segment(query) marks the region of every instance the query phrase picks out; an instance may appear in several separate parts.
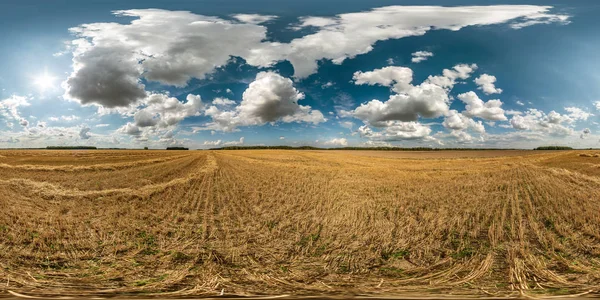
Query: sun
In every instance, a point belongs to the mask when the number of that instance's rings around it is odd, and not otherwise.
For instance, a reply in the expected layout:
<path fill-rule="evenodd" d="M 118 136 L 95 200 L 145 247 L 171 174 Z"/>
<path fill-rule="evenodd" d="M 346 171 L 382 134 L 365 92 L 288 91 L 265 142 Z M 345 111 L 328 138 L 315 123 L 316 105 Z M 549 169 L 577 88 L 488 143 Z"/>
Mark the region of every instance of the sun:
<path fill-rule="evenodd" d="M 44 73 L 40 75 L 35 78 L 34 83 L 41 91 L 45 91 L 45 90 L 54 88 L 54 83 L 56 79 L 56 78 L 47 72 L 44 72 Z"/>

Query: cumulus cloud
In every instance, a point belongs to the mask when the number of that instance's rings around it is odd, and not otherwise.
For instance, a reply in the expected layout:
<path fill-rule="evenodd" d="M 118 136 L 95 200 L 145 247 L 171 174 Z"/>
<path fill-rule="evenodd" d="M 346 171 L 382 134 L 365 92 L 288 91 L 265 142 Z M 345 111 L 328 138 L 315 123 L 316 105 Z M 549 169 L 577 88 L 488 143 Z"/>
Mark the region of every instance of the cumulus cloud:
<path fill-rule="evenodd" d="M 297 122 L 302 122 L 316 124 L 327 121 L 319 110 L 314 110 L 309 106 L 298 105 L 298 101 L 302 100 L 305 96 L 294 87 L 291 80 L 273 72 L 261 72 L 243 93 L 242 100 L 238 106 L 231 110 L 222 110 L 214 105 L 206 109 L 205 114 L 212 118 L 212 122 L 201 128 L 195 128 L 195 130 L 213 130 L 232 131 L 241 126 L 247 126 L 262 125 L 268 123 L 282 122 L 286 123 Z"/>
<path fill-rule="evenodd" d="M 423 35 L 430 30 L 439 29 L 459 30 L 467 26 L 499 24 L 524 17 L 529 21 L 549 22 L 560 21 L 558 15 L 547 13 L 551 7 L 545 6 L 522 6 L 500 5 L 498 6 L 475 6 L 453 7 L 427 6 L 390 6 L 378 8 L 369 11 L 343 14 L 333 17 L 314 17 L 304 18 L 302 22 L 297 28 L 311 27 L 319 29 L 315 33 L 293 40 L 288 44 L 279 44 L 261 49 L 255 53 L 261 55 L 261 59 L 268 61 L 288 59 L 294 67 L 296 77 L 303 78 L 315 72 L 318 66 L 317 62 L 322 59 L 327 59 L 337 64 L 341 64 L 345 59 L 352 58 L 357 55 L 370 52 L 377 41 Z M 256 64 L 251 57 L 248 62 Z M 555 15 L 556 19 L 548 19 Z M 562 17 L 568 19 L 568 15 Z"/>
<path fill-rule="evenodd" d="M 600 111 L 600 101 L 596 101 L 593 103 L 596 109 Z"/>
<path fill-rule="evenodd" d="M 535 109 L 530 109 L 521 115 L 514 115 L 510 120 L 511 127 L 518 130 L 526 130 L 560 136 L 565 136 L 573 133 L 573 129 L 569 127 L 569 124 L 573 122 L 572 118 L 566 115 L 562 115 L 554 111 L 552 111 L 547 114 L 542 111 Z"/>
<path fill-rule="evenodd" d="M 458 79 L 466 79 L 478 67 L 475 65 L 457 65 L 451 70 L 447 69 L 443 70 L 443 76 L 431 76 L 419 85 L 412 85 L 412 69 L 392 66 L 368 72 L 356 72 L 353 77 L 356 84 L 382 85 L 391 87 L 393 91 L 398 93 L 393 95 L 385 102 L 375 99 L 359 106 L 352 112 L 353 116 L 375 126 L 385 126 L 387 121 L 416 121 L 419 117 L 432 118 L 443 116 L 448 112 L 450 101 L 449 93 Z"/>
<path fill-rule="evenodd" d="M 115 11 L 116 16 L 133 17 L 131 24 L 105 23 L 83 24 L 70 30 L 78 38 L 72 42 L 73 54 L 73 73 L 64 83 L 66 91 L 65 97 L 76 100 L 83 104 L 96 104 L 107 108 L 126 107 L 146 97 L 145 86 L 139 82 L 141 75 L 148 80 L 170 85 L 183 86 L 192 78 L 202 79 L 216 68 L 226 64 L 232 56 L 247 57 L 266 36 L 266 28 L 255 24 L 243 24 L 218 18 L 199 15 L 183 11 L 170 11 L 155 9 Z M 239 19 L 247 21 L 257 20 L 256 16 L 240 15 Z"/>
<path fill-rule="evenodd" d="M 142 70 L 135 55 L 128 49 L 118 44 L 113 44 L 93 46 L 84 41 L 79 41 L 78 44 L 80 49 L 74 53 L 73 62 L 73 71 L 69 77 L 63 84 L 65 91 L 65 98 L 75 100 L 84 105 L 94 104 L 109 108 L 120 107 L 125 107 L 138 101 L 146 96 L 145 87 L 139 80 Z M 81 29 L 80 34 L 86 32 Z"/>
<path fill-rule="evenodd" d="M 460 131 L 455 130 L 451 131 L 450 136 L 454 137 L 457 141 L 459 143 L 470 143 L 473 141 L 473 137 L 471 135 L 464 131 Z"/>
<path fill-rule="evenodd" d="M 507 120 L 506 116 L 504 115 L 504 111 L 501 107 L 503 103 L 499 100 L 496 99 L 485 102 L 478 97 L 474 92 L 471 91 L 466 93 L 460 94 L 456 97 L 466 104 L 466 109 L 464 114 L 470 117 L 476 117 L 487 120 L 494 121 L 503 121 Z"/>
<path fill-rule="evenodd" d="M 587 112 L 579 108 L 575 107 L 565 107 L 565 111 L 569 112 L 569 115 L 572 119 L 577 120 L 586 120 L 591 116 L 593 116 L 593 114 Z"/>
<path fill-rule="evenodd" d="M 348 142 L 346 138 L 333 138 L 333 139 L 323 142 L 323 144 L 331 146 L 342 146 L 344 147 L 348 145 Z"/>
<path fill-rule="evenodd" d="M 128 122 L 128 123 L 118 129 L 117 128 L 117 132 L 121 133 L 135 136 L 139 136 L 141 133 L 141 131 L 139 127 L 132 123 Z"/>
<path fill-rule="evenodd" d="M 139 127 L 148 127 L 157 126 L 161 128 L 166 128 L 177 124 L 187 117 L 195 116 L 199 116 L 204 109 L 204 104 L 199 95 L 189 94 L 186 97 L 186 101 L 181 103 L 177 98 L 162 94 L 151 94 L 143 101 L 142 108 L 135 113 L 134 116 L 135 125 Z"/>
<path fill-rule="evenodd" d="M 21 107 L 31 106 L 27 98 L 22 96 L 14 95 L 6 99 L 0 100 L 0 117 L 1 117 L 7 120 L 7 126 L 10 127 L 8 120 L 12 120 L 17 121 L 23 126 L 27 126 L 29 122 L 20 116 L 19 109 Z M 23 125 L 26 121 L 27 124 Z"/>
<path fill-rule="evenodd" d="M 244 136 L 243 138 L 242 136 L 239 140 L 235 141 L 231 141 L 223 143 L 224 146 L 236 146 L 243 145 L 245 140 Z"/>
<path fill-rule="evenodd" d="M 218 146 L 222 144 L 222 140 L 214 140 L 212 141 L 204 141 L 203 144 L 205 146 Z"/>
<path fill-rule="evenodd" d="M 218 98 L 213 99 L 212 103 L 213 105 L 226 107 L 235 105 L 237 103 L 234 101 L 226 98 L 216 97 Z"/>
<path fill-rule="evenodd" d="M 277 18 L 277 16 L 271 15 L 248 14 L 237 14 L 232 16 L 239 21 L 244 23 L 255 24 L 259 24 L 267 22 L 273 20 Z"/>
<path fill-rule="evenodd" d="M 29 125 L 29 121 L 23 118 L 23 119 L 20 120 L 19 123 L 21 126 L 26 127 Z"/>
<path fill-rule="evenodd" d="M 136 112 L 134 116 L 134 120 L 135 124 L 139 127 L 149 127 L 154 126 L 159 122 L 159 118 L 154 118 L 156 117 L 152 113 L 147 110 L 141 110 L 137 112 Z"/>
<path fill-rule="evenodd" d="M 393 145 L 391 143 L 383 141 L 375 141 L 369 140 L 361 144 L 361 146 L 364 147 L 392 147 Z"/>
<path fill-rule="evenodd" d="M 475 79 L 474 81 L 478 87 L 478 89 L 482 90 L 484 93 L 488 95 L 493 94 L 498 94 L 502 93 L 503 90 L 495 87 L 496 77 L 492 75 L 484 74 L 482 74 L 482 75 Z"/>
<path fill-rule="evenodd" d="M 581 139 L 585 139 L 586 138 L 591 134 L 591 130 L 589 128 L 585 128 L 582 132 L 582 134 L 580 136 Z"/>
<path fill-rule="evenodd" d="M 419 51 L 412 53 L 412 57 L 411 61 L 414 63 L 418 63 L 426 60 L 434 55 L 432 52 L 426 51 Z"/>
<path fill-rule="evenodd" d="M 413 140 L 430 140 L 434 139 L 430 136 L 431 130 L 428 126 L 425 126 L 417 122 L 388 121 L 385 127 L 378 130 L 374 130 L 366 124 L 358 128 L 358 131 L 361 136 L 375 141 L 390 141 Z"/>
<path fill-rule="evenodd" d="M 90 130 L 91 130 L 90 128 L 86 126 L 82 126 L 79 132 L 79 138 L 83 140 L 86 140 L 90 138 L 91 137 Z"/>
<path fill-rule="evenodd" d="M 267 41 L 267 28 L 258 24 L 274 19 L 274 17 L 248 14 L 234 15 L 232 20 L 194 14 L 186 11 L 171 11 L 156 9 L 139 9 L 115 11 L 115 15 L 133 18 L 129 24 L 109 23 L 98 23 L 84 24 L 71 29 L 76 38 L 70 45 L 73 55 L 73 72 L 64 84 L 67 98 L 74 99 L 83 104 L 96 104 L 108 107 L 125 107 L 145 97 L 145 86 L 140 82 L 139 77 L 169 85 L 184 86 L 192 78 L 203 79 L 215 69 L 227 64 L 231 57 L 242 57 L 250 66 L 267 67 L 285 59 L 293 65 L 295 78 L 303 78 L 316 72 L 320 60 L 325 59 L 340 64 L 346 59 L 370 52 L 377 41 L 423 35 L 430 30 L 439 29 L 458 30 L 467 26 L 499 24 L 518 20 L 522 22 L 513 24 L 513 28 L 545 23 L 565 23 L 569 17 L 565 15 L 551 14 L 549 6 L 520 5 L 498 5 L 492 6 L 443 7 L 439 6 L 387 6 L 368 11 L 342 14 L 331 17 L 304 17 L 296 28 L 312 27 L 316 32 L 292 40 L 288 43 Z"/>
<path fill-rule="evenodd" d="M 455 110 L 450 110 L 448 114 L 446 115 L 442 125 L 446 128 L 456 131 L 460 131 L 470 129 L 481 134 L 481 133 L 485 133 L 485 128 L 482 121 L 476 121 L 462 114 Z"/>

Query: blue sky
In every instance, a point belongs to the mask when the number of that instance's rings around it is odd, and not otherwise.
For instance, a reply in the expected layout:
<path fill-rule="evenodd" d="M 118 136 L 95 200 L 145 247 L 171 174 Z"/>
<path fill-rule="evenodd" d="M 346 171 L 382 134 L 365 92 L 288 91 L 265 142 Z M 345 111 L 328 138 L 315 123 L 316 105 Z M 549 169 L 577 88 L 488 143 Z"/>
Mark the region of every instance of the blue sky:
<path fill-rule="evenodd" d="M 162 148 L 173 145 L 201 148 L 230 145 L 309 145 L 323 147 L 355 146 L 504 147 L 526 148 L 554 144 L 578 147 L 600 147 L 600 61 L 597 56 L 600 4 L 595 1 L 488 1 L 484 7 L 480 1 L 183 1 L 42 1 L 24 0 L 0 2 L 0 17 L 5 23 L 0 29 L 0 148 L 58 145 L 93 145 L 103 147 L 139 147 Z"/>

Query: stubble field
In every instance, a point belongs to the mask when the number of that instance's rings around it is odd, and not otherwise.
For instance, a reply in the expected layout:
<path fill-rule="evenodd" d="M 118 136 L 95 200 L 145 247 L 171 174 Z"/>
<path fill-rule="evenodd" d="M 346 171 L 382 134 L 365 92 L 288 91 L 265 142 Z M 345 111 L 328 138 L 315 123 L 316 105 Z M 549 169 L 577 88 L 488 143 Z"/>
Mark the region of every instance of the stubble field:
<path fill-rule="evenodd" d="M 234 151 L 97 151 L 0 151 L 0 293 L 10 291 L 31 295 L 158 295 L 166 297 L 280 294 L 311 295 L 421 295 L 447 293 L 487 297 L 597 294 L 600 288 L 600 159 L 598 151 L 538 152 L 530 151 L 504 151 L 408 152 L 256 150 Z"/>

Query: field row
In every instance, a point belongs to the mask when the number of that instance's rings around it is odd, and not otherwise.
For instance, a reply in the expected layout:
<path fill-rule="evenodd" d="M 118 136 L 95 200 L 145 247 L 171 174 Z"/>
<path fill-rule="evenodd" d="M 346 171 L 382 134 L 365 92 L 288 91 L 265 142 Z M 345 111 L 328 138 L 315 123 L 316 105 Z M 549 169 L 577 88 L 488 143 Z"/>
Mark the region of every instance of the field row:
<path fill-rule="evenodd" d="M 132 162 L 117 158 L 128 153 L 115 151 L 90 151 L 88 156 L 107 157 L 87 164 L 64 158 L 65 164 L 51 164 L 51 151 L 27 156 L 27 163 L 16 164 L 6 153 L 0 175 L 0 280 L 11 282 L 7 288 L 29 293 L 106 294 L 117 292 L 145 292 L 193 295 L 284 293 L 370 293 L 384 295 L 392 293 L 426 291 L 502 296 L 512 295 L 567 294 L 597 291 L 600 283 L 600 158 L 575 152 L 489 154 L 466 158 L 414 158 L 391 153 L 322 151 L 227 151 L 151 152 L 151 157 L 132 152 Z"/>

